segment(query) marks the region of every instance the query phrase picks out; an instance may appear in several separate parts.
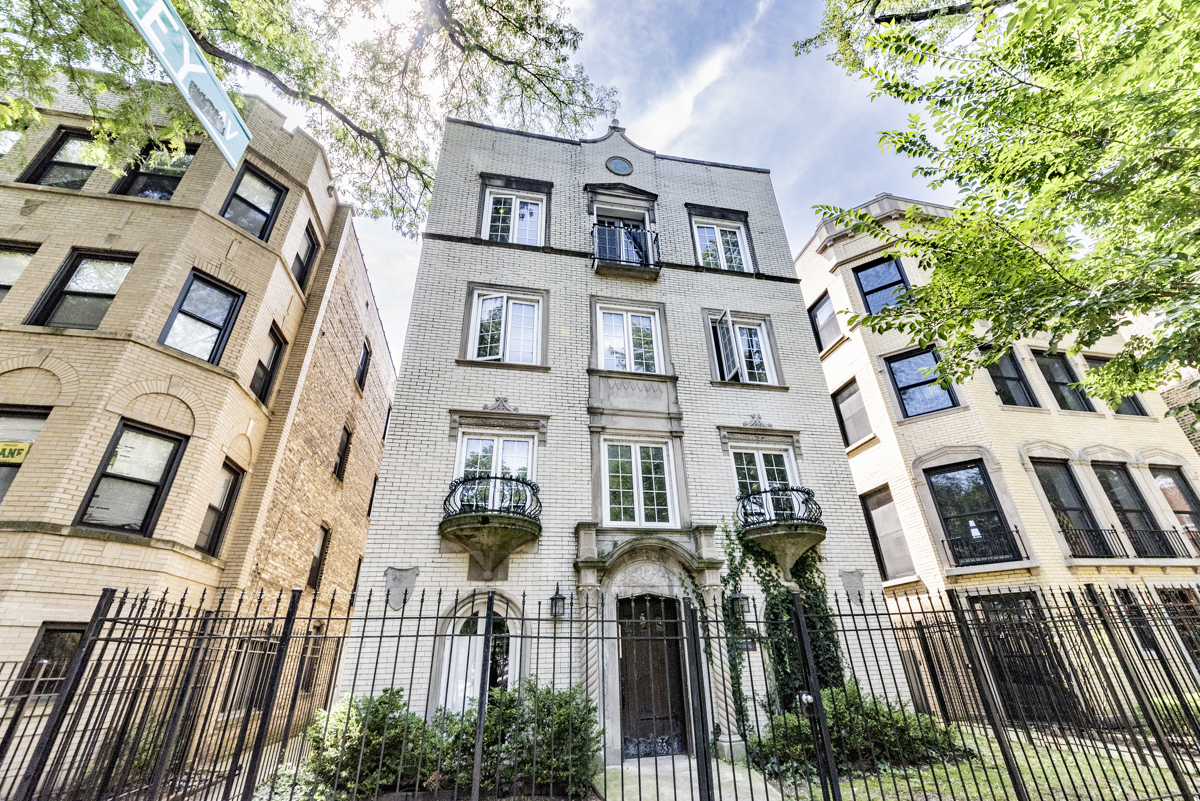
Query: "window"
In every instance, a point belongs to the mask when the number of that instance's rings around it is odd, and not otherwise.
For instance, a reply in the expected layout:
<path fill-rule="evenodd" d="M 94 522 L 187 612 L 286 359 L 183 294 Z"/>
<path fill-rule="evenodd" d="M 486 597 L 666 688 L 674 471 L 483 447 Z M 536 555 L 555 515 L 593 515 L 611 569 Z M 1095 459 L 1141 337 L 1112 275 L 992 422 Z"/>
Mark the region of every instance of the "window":
<path fill-rule="evenodd" d="M 744 321 L 733 318 L 727 309 L 719 318 L 711 318 L 712 337 L 717 356 L 717 372 L 720 380 L 732 382 L 770 384 L 778 383 L 769 347 L 765 323 L 761 321 Z"/>
<path fill-rule="evenodd" d="M 841 333 L 832 301 L 827 292 L 809 309 L 809 316 L 816 340 L 819 353 L 830 347 L 840 339 Z"/>
<path fill-rule="evenodd" d="M 0 502 L 2 502 L 7 492 L 42 428 L 48 414 L 48 410 L 25 407 L 0 407 Z"/>
<path fill-rule="evenodd" d="M 9 245 L 0 245 L 0 301 L 2 301 L 15 282 L 21 275 L 36 251 L 36 247 L 31 248 Z"/>
<path fill-rule="evenodd" d="M 242 471 L 227 462 L 221 468 L 202 523 L 196 549 L 213 556 L 218 556 L 222 539 L 235 504 L 242 477 Z"/>
<path fill-rule="evenodd" d="M 475 299 L 472 315 L 474 322 L 469 350 L 473 359 L 526 364 L 537 364 L 540 356 L 540 301 L 536 298 L 512 296 L 504 293 L 478 293 Z"/>
<path fill-rule="evenodd" d="M 751 271 L 747 258 L 743 255 L 747 252 L 744 243 L 745 235 L 743 226 L 729 223 L 702 222 L 696 221 L 695 226 L 698 252 L 702 266 L 710 268 L 741 272 Z"/>
<path fill-rule="evenodd" d="M 1123 609 L 1125 616 L 1137 639 L 1139 646 L 1148 651 L 1157 652 L 1158 645 L 1151 622 L 1142 607 L 1133 591 L 1127 588 L 1114 588 L 1113 592 L 1117 601 Z"/>
<path fill-rule="evenodd" d="M 899 396 L 905 417 L 912 417 L 957 406 L 958 402 L 953 390 L 939 386 L 935 370 L 939 358 L 933 349 L 902 354 L 886 360 L 893 384 Z"/>
<path fill-rule="evenodd" d="M 153 150 L 149 147 L 143 152 L 141 165 L 131 167 L 128 173 L 114 188 L 113 193 L 129 196 L 166 201 L 171 199 L 198 149 L 197 145 L 187 145 L 183 154 L 177 155 L 163 146 Z"/>
<path fill-rule="evenodd" d="M 947 550 L 954 565 L 982 564 L 1016 560 L 1022 557 L 1001 511 L 989 478 L 981 460 L 925 470 L 925 476 L 932 493 L 946 537 Z"/>
<path fill-rule="evenodd" d="M 1113 410 L 1116 414 L 1138 416 L 1148 416 L 1147 412 L 1137 395 L 1131 395 L 1122 398 L 1117 406 Z M 1094 356 L 1085 356 L 1085 361 L 1089 369 L 1100 368 L 1110 360 L 1106 358 Z"/>
<path fill-rule="evenodd" d="M 668 525 L 672 519 L 672 503 L 668 465 L 669 447 L 664 443 L 605 442 L 604 452 L 606 460 L 605 481 L 607 522 L 614 525 L 629 524 L 641 526 Z"/>
<path fill-rule="evenodd" d="M 542 245 L 542 212 L 545 200 L 544 196 L 499 193 L 489 189 L 486 198 L 486 210 L 482 236 L 490 241 L 536 246 Z"/>
<path fill-rule="evenodd" d="M 250 390 L 257 398 L 265 404 L 269 402 L 270 394 L 281 363 L 285 344 L 282 335 L 276 326 L 272 325 L 266 338 L 262 343 L 260 355 L 250 385 Z"/>
<path fill-rule="evenodd" d="M 287 190 L 281 185 L 247 164 L 243 166 L 220 215 L 252 235 L 267 241 Z"/>
<path fill-rule="evenodd" d="M 532 478 L 533 439 L 483 433 L 472 433 L 462 435 L 457 475 L 467 478 L 475 478 L 492 476 L 516 477 L 528 480 Z"/>
<path fill-rule="evenodd" d="M 56 623 L 46 622 L 41 625 L 29 654 L 22 668 L 19 683 L 13 694 L 19 696 L 28 694 L 45 696 L 57 694 L 70 662 L 81 644 L 86 627 L 86 623 Z"/>
<path fill-rule="evenodd" d="M 93 143 L 91 135 L 84 131 L 60 129 L 41 156 L 21 178 L 20 182 L 80 191 L 99 164 L 98 156 L 89 152 Z"/>
<path fill-rule="evenodd" d="M 1160 587 L 1157 591 L 1171 622 L 1194 665 L 1200 665 L 1200 597 L 1192 588 Z"/>
<path fill-rule="evenodd" d="M 1052 508 L 1056 523 L 1063 529 L 1093 530 L 1098 527 L 1091 511 L 1074 477 L 1066 460 L 1031 460 L 1039 482 Z"/>
<path fill-rule="evenodd" d="M 1179 467 L 1158 465 L 1151 465 L 1150 470 L 1157 484 L 1175 515 L 1180 526 L 1194 532 L 1200 532 L 1200 500 Z"/>
<path fill-rule="evenodd" d="M 1037 363 L 1052 393 L 1062 410 L 1094 411 L 1090 400 L 1082 390 L 1072 385 L 1078 381 L 1065 354 L 1033 351 Z"/>
<path fill-rule="evenodd" d="M 855 380 L 851 381 L 831 396 L 844 442 L 847 447 L 866 438 L 873 433 L 861 392 Z"/>
<path fill-rule="evenodd" d="M 885 262 L 855 269 L 854 274 L 864 301 L 869 313 L 874 314 L 898 302 L 909 287 L 899 260 L 893 259 Z"/>
<path fill-rule="evenodd" d="M 645 373 L 660 373 L 660 367 L 657 330 L 657 314 L 652 311 L 634 311 L 610 310 L 601 308 L 598 313 L 601 334 L 599 339 L 601 369 Z"/>
<path fill-rule="evenodd" d="M 264 704 L 269 685 L 271 669 L 278 646 L 278 640 L 271 637 L 254 636 L 242 638 L 232 645 L 236 650 L 221 703 L 221 713 L 232 713 L 248 710 L 261 710 Z"/>
<path fill-rule="evenodd" d="M 896 507 L 889 490 L 886 486 L 860 497 L 882 579 L 887 580 L 915 575 L 915 568 L 907 544 Z"/>
<path fill-rule="evenodd" d="M 379 479 L 377 474 L 373 480 L 371 493 L 369 498 L 368 509 L 366 515 L 369 519 L 372 516 L 373 506 L 376 494 Z"/>
<path fill-rule="evenodd" d="M 1028 407 L 1037 407 L 1039 406 L 1013 351 L 1009 348 L 996 363 L 988 365 L 987 370 L 991 377 L 997 395 L 1004 405 Z"/>
<path fill-rule="evenodd" d="M 97 329 L 132 266 L 133 258 L 98 254 L 74 253 L 61 270 L 29 318 L 29 324 L 62 328 Z"/>
<path fill-rule="evenodd" d="M 390 418 L 392 414 L 392 408 L 390 405 L 386 411 L 382 430 L 381 441 L 386 442 L 387 435 L 390 424 Z"/>
<path fill-rule="evenodd" d="M 437 703 L 451 713 L 458 714 L 477 708 L 483 671 L 487 670 L 487 686 L 489 690 L 508 690 L 520 674 L 518 667 L 521 649 L 512 643 L 506 619 L 498 610 L 493 612 L 490 651 L 485 657 L 485 606 L 471 610 L 459 610 L 450 620 L 447 635 L 442 645 L 442 680 Z"/>
<path fill-rule="evenodd" d="M 347 463 L 351 445 L 352 433 L 347 427 L 344 427 L 338 447 L 335 464 L 333 468 L 333 475 L 340 481 L 344 480 Z"/>
<path fill-rule="evenodd" d="M 306 287 L 316 255 L 319 249 L 319 243 L 311 225 L 305 227 L 304 236 L 304 244 L 300 251 L 295 255 L 292 268 L 292 273 L 302 290 Z"/>
<path fill-rule="evenodd" d="M 331 531 L 323 524 L 319 529 L 314 548 L 307 581 L 307 586 L 317 592 L 322 577 Z"/>
<path fill-rule="evenodd" d="M 121 420 L 76 520 L 76 525 L 151 536 L 185 446 L 185 438 Z"/>
<path fill-rule="evenodd" d="M 185 282 L 178 300 L 159 339 L 160 343 L 211 363 L 218 363 L 241 304 L 243 294 L 197 271 L 192 271 Z"/>
<path fill-rule="evenodd" d="M 1160 529 L 1130 473 L 1126 464 L 1093 462 L 1093 469 L 1119 521 L 1129 538 L 1138 556 L 1145 558 L 1174 558 L 1187 555 L 1176 531 Z"/>
<path fill-rule="evenodd" d="M 786 490 L 795 484 L 786 452 L 732 451 L 738 496 L 746 496 L 742 512 L 748 513 L 747 518 L 761 521 L 792 515 L 797 511 L 794 507 L 791 492 L 755 494 L 767 490 Z"/>
<path fill-rule="evenodd" d="M 324 628 L 322 623 L 314 623 L 305 638 L 299 666 L 297 671 L 301 677 L 300 691 L 306 693 L 313 693 L 320 670 L 325 645 Z"/>
<path fill-rule="evenodd" d="M 364 341 L 357 368 L 355 378 L 355 382 L 359 389 L 364 389 L 369 368 L 371 356 L 371 350 L 368 342 Z"/>

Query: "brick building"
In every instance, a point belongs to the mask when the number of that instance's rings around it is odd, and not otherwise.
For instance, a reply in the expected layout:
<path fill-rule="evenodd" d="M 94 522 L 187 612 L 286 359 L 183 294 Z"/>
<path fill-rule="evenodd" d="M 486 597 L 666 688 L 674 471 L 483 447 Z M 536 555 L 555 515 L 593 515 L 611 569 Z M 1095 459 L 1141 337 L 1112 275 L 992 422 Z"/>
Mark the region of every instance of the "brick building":
<path fill-rule="evenodd" d="M 924 282 L 925 275 L 914 263 L 882 257 L 887 245 L 824 221 L 795 260 L 829 392 L 838 413 L 854 483 L 869 523 L 886 587 L 894 592 L 963 588 L 974 603 L 1003 607 L 1006 613 L 1033 614 L 1039 588 L 1094 583 L 1125 592 L 1144 591 L 1200 611 L 1200 599 L 1191 588 L 1200 570 L 1200 503 L 1197 496 L 1200 460 L 1157 392 L 1139 393 L 1112 409 L 1072 386 L 1088 368 L 1117 353 L 1125 342 L 1118 336 L 1104 338 L 1078 356 L 1050 351 L 1047 337 L 1020 340 L 1000 363 L 949 389 L 939 387 L 924 373 L 937 359 L 936 349 L 920 350 L 901 332 L 876 333 L 847 325 L 847 315 L 881 309 L 908 286 Z M 860 207 L 895 230 L 913 201 L 883 194 Z M 1005 592 L 986 599 L 970 591 L 984 587 Z M 947 214 L 949 208 L 920 203 L 927 214 Z"/>
<path fill-rule="evenodd" d="M 391 359 L 354 229 L 352 208 L 337 201 L 323 148 L 303 131 L 285 132 L 282 118 L 260 99 L 248 98 L 245 116 L 254 136 L 239 170 L 231 170 L 213 144 L 197 136 L 182 159 L 155 161 L 120 178 L 94 166 L 87 149 L 90 118 L 68 98 L 44 113 L 41 125 L 5 139 L 0 164 L 0 444 L 0 661 L 67 654 L 103 587 L 201 592 L 302 587 L 338 592 L 343 606 L 355 585 L 395 379 Z"/>
<path fill-rule="evenodd" d="M 391 428 L 361 582 L 364 590 L 390 590 L 396 607 L 404 591 L 445 590 L 439 614 L 471 615 L 483 601 L 473 590 L 495 590 L 514 614 L 544 614 L 557 591 L 580 609 L 605 601 L 604 614 L 673 615 L 687 596 L 717 597 L 724 558 L 721 525 L 739 513 L 739 493 L 760 493 L 742 502 L 742 514 L 770 537 L 785 568 L 810 540 L 799 518 L 808 507 L 802 493 L 762 494 L 766 489 L 801 485 L 814 491 L 828 534 L 822 546 L 831 589 L 880 589 L 874 559 L 815 352 L 768 171 L 656 154 L 631 142 L 616 122 L 601 139 L 576 141 L 450 120 L 424 240 Z M 432 671 L 429 697 L 413 704 L 460 705 L 473 694 L 469 660 L 442 660 L 432 653 L 414 658 Z M 615 650 L 607 654 L 610 698 L 621 696 Z M 683 690 L 667 676 L 656 694 L 669 699 Z M 620 727 L 615 718 L 606 721 L 611 759 Z"/>

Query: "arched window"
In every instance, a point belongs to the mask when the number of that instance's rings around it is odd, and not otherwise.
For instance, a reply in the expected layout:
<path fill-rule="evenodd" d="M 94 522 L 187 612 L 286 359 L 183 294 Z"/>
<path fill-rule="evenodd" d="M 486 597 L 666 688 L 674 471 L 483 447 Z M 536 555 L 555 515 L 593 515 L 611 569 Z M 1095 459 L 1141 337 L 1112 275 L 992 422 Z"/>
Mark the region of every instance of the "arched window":
<path fill-rule="evenodd" d="M 443 647 L 443 680 L 438 705 L 456 713 L 475 708 L 479 697 L 484 645 L 485 613 L 477 609 L 464 617 L 455 617 L 451 629 L 454 633 L 446 637 Z M 515 681 L 517 670 L 517 648 L 512 644 L 508 624 L 503 616 L 493 612 L 491 648 L 487 663 L 489 689 L 509 689 Z"/>

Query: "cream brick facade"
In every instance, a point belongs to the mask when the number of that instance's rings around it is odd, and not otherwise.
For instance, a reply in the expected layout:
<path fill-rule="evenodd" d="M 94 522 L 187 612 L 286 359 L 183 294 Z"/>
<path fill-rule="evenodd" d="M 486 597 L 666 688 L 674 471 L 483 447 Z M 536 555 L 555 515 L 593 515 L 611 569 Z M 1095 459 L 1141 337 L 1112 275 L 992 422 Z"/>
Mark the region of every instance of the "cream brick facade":
<path fill-rule="evenodd" d="M 0 507 L 0 660 L 23 659 L 43 622 L 86 622 L 102 587 L 191 592 L 305 586 L 320 525 L 332 532 L 320 590 L 338 589 L 345 603 L 354 582 L 368 527 L 367 509 L 382 453 L 383 426 L 395 383 L 391 359 L 353 226 L 351 207 L 337 202 L 323 150 L 305 133 L 283 131 L 281 117 L 263 102 L 250 97 L 245 115 L 254 137 L 244 160 L 288 190 L 265 242 L 220 216 L 237 176 L 210 142 L 197 138 L 198 150 L 170 201 L 113 195 L 116 176 L 97 168 L 78 191 L 19 182 L 61 126 L 86 129 L 90 121 L 68 96 L 0 160 L 0 240 L 37 250 L 0 305 L 0 413 L 41 408 L 49 414 Z M 181 459 L 150 536 L 84 527 L 76 521 L 121 420 L 137 422 L 186 438 Z M 135 257 L 131 268 L 96 331 L 27 325 L 31 313 L 74 251 L 121 252 Z M 245 294 L 216 365 L 158 343 L 185 282 L 194 270 Z M 244 471 L 235 505 L 214 556 L 196 550 L 198 534 L 223 463 Z M 287 344 L 266 404 L 249 386 L 273 325 Z M 305 287 L 299 285 L 289 266 L 304 243 L 309 226 L 320 246 Z M 355 431 L 344 482 L 331 474 L 343 424 Z M 364 389 L 359 390 L 354 377 L 364 339 L 374 352 Z"/>
<path fill-rule="evenodd" d="M 1061 410 L 1029 349 L 1047 349 L 1047 339 L 1022 340 L 1014 349 L 1021 368 L 1039 406 L 1035 408 L 1003 404 L 985 370 L 955 388 L 957 407 L 905 418 L 885 359 L 915 349 L 908 339 L 897 331 L 880 334 L 847 325 L 846 316 L 867 310 L 853 270 L 878 262 L 884 248 L 880 242 L 839 228 L 827 220 L 794 259 L 808 309 L 827 292 L 837 312 L 840 337 L 820 354 L 829 394 L 856 380 L 874 432 L 845 448 L 859 495 L 889 487 L 915 568 L 915 575 L 890 579 L 885 585 L 894 592 L 986 587 L 1028 588 L 1093 583 L 1112 586 L 1174 586 L 1193 583 L 1200 567 L 1196 543 L 1181 531 L 1182 554 L 1175 558 L 1138 558 L 1091 466 L 1096 462 L 1126 463 L 1158 529 L 1183 528 L 1151 473 L 1152 465 L 1178 466 L 1194 489 L 1200 470 L 1200 461 L 1177 423 L 1163 416 L 1168 406 L 1156 392 L 1138 395 L 1146 416 L 1118 414 L 1095 401 L 1097 412 Z M 1008 525 L 1016 528 L 1027 559 L 968 566 L 955 565 L 942 541 L 946 535 L 924 473 L 927 468 L 982 459 Z M 1066 460 L 1099 527 L 1115 530 L 1129 558 L 1082 558 L 1071 555 L 1030 459 Z M 898 231 L 902 214 L 912 201 L 885 194 L 860 207 Z M 1085 351 L 1085 355 L 1107 357 L 1119 351 L 1124 340 L 1110 336 Z M 921 284 L 925 275 L 907 259 L 902 264 L 910 284 Z M 1083 359 L 1071 357 L 1076 376 L 1087 369 Z M 946 213 L 944 207 L 919 204 L 930 213 Z"/>

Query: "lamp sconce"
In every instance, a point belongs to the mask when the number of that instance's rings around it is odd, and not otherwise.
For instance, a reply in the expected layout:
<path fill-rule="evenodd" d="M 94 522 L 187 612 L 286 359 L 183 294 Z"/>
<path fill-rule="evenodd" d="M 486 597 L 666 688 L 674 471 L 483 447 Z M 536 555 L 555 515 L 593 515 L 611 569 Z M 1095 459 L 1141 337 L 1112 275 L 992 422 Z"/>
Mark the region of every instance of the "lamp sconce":
<path fill-rule="evenodd" d="M 566 597 L 561 593 L 559 584 L 556 583 L 556 589 L 554 594 L 550 599 L 550 616 L 557 620 L 561 618 L 565 615 Z"/>

